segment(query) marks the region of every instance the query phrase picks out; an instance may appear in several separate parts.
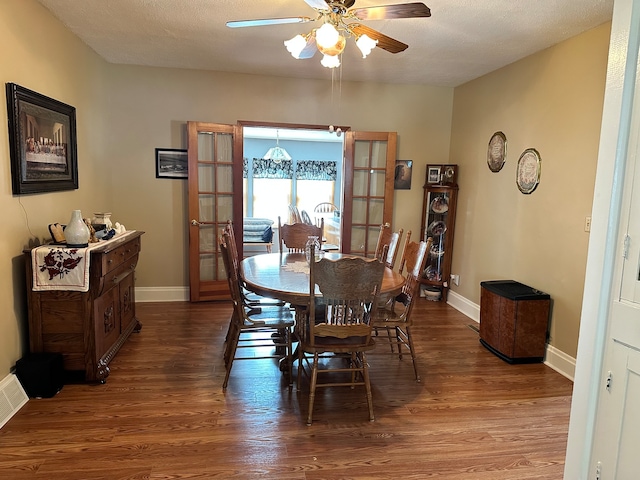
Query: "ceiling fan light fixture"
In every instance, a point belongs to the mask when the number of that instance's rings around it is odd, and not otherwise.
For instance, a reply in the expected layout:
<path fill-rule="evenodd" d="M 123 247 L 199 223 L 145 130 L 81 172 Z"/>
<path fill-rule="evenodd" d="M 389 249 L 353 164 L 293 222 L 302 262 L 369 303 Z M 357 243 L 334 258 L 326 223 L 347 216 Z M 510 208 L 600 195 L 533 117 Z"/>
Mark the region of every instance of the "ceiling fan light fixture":
<path fill-rule="evenodd" d="M 363 34 L 357 38 L 356 43 L 357 46 L 361 52 L 365 59 L 377 45 L 378 40 L 374 40 L 367 35 L 368 34 Z"/>
<path fill-rule="evenodd" d="M 340 61 L 338 57 L 339 56 L 336 56 L 324 54 L 322 59 L 321 62 L 322 66 L 329 68 L 335 68 L 339 66 L 340 66 Z"/>
<path fill-rule="evenodd" d="M 317 44 L 319 48 L 330 48 L 334 46 L 339 40 L 340 35 L 338 31 L 335 26 L 330 23 L 325 23 L 315 31 L 315 35 Z"/>

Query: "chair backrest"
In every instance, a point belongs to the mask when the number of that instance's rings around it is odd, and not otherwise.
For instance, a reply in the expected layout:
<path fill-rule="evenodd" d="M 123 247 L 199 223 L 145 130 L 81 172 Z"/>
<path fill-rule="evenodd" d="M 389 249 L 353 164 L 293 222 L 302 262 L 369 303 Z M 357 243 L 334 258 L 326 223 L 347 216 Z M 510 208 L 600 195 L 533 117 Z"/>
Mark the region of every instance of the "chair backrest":
<path fill-rule="evenodd" d="M 375 259 L 368 259 L 360 257 L 343 257 L 336 260 L 326 258 L 310 263 L 310 295 L 308 341 L 311 345 L 324 342 L 317 337 L 331 337 L 351 340 L 345 343 L 350 347 L 369 344 L 371 336 L 371 314 L 377 303 L 385 267 L 383 263 Z M 316 293 L 316 284 L 322 296 L 318 297 Z"/>
<path fill-rule="evenodd" d="M 278 227 L 280 246 L 280 251 L 284 252 L 285 248 L 290 252 L 295 252 L 304 253 L 306 244 L 309 236 L 317 236 L 320 242 L 322 240 L 323 230 L 323 226 L 309 225 L 304 223 L 282 224 L 279 216 L 278 218 Z"/>
<path fill-rule="evenodd" d="M 302 222 L 306 224 L 312 225 L 313 223 L 309 215 L 306 210 L 302 210 L 301 213 Z"/>
<path fill-rule="evenodd" d="M 396 232 L 392 232 L 390 224 L 386 223 L 380 226 L 380 231 L 375 252 L 375 258 L 383 261 L 388 268 L 393 268 L 395 264 L 399 249 L 399 244 L 403 233 L 403 229 L 400 229 Z M 385 244 L 387 248 L 386 256 L 384 252 Z"/>
<path fill-rule="evenodd" d="M 330 202 L 321 202 L 315 206 L 313 211 L 315 219 L 316 225 L 320 226 L 320 220 L 329 215 L 333 216 L 333 212 L 337 211 L 338 207 L 334 204 Z"/>
<path fill-rule="evenodd" d="M 234 306 L 234 313 L 233 317 L 234 321 L 239 321 L 244 318 L 245 314 L 243 306 L 244 305 L 239 274 L 238 262 L 234 260 L 232 251 L 233 247 L 233 243 L 226 226 L 219 240 L 219 244 L 227 276 L 231 296 Z"/>
<path fill-rule="evenodd" d="M 302 223 L 302 217 L 297 207 L 297 206 L 291 204 L 288 206 L 289 214 L 289 218 L 288 222 L 289 224 L 298 223 Z"/>
<path fill-rule="evenodd" d="M 430 236 L 427 241 L 412 242 L 407 238 L 404 248 L 399 271 L 401 275 L 406 267 L 405 281 L 403 285 L 401 293 L 395 298 L 395 302 L 401 302 L 404 306 L 404 311 L 399 316 L 409 318 L 414 303 L 414 299 L 418 297 L 423 272 L 425 268 L 429 250 L 433 239 Z"/>

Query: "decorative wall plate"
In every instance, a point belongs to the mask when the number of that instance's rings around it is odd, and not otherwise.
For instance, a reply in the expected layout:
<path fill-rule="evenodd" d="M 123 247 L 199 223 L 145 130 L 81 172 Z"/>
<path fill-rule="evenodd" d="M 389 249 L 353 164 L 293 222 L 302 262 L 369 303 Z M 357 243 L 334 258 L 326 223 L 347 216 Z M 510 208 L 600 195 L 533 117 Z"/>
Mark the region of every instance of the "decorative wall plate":
<path fill-rule="evenodd" d="M 518 161 L 516 172 L 516 183 L 520 191 L 524 194 L 530 194 L 536 189 L 540 181 L 541 167 L 541 159 L 538 151 L 532 148 L 528 148 L 522 153 Z"/>
<path fill-rule="evenodd" d="M 499 131 L 494 133 L 488 143 L 487 158 L 487 164 L 492 172 L 497 172 L 501 170 L 506 160 L 506 154 L 507 142 L 506 137 L 503 132 Z"/>

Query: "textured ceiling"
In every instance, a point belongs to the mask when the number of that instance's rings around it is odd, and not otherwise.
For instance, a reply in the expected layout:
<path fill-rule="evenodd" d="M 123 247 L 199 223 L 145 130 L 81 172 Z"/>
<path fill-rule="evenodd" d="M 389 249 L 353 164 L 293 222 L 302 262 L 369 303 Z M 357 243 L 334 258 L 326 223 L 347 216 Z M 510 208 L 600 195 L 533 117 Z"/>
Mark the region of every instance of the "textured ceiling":
<path fill-rule="evenodd" d="M 330 79 L 333 73 L 320 65 L 320 53 L 308 60 L 294 60 L 283 46 L 283 41 L 318 26 L 317 22 L 302 24 L 277 25 L 232 29 L 225 26 L 225 21 L 295 16 L 315 17 L 315 12 L 302 0 L 38 0 L 64 24 L 102 57 L 112 63 L 182 68 L 306 78 Z M 377 48 L 366 59 L 362 59 L 352 40 L 348 40 L 339 74 L 345 80 L 449 86 L 457 86 L 601 24 L 611 19 L 613 0 L 426 0 L 433 16 L 426 18 L 365 21 L 366 25 L 409 45 L 407 50 L 396 55 Z M 357 0 L 355 7 L 405 3 L 397 0 Z"/>

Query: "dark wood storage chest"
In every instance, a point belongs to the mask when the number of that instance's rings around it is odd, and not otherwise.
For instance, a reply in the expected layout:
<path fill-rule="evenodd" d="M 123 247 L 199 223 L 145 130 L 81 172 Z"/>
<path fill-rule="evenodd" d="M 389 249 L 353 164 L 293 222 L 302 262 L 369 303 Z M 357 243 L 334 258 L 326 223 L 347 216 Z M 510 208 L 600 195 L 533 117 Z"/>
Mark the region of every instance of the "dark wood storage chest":
<path fill-rule="evenodd" d="M 485 347 L 504 360 L 510 363 L 530 363 L 543 361 L 546 344 L 551 300 L 549 295 L 528 286 L 512 280 L 481 281 L 480 332 L 480 341 Z"/>

